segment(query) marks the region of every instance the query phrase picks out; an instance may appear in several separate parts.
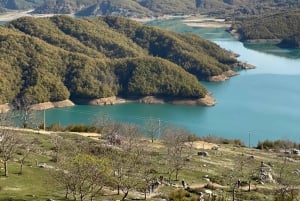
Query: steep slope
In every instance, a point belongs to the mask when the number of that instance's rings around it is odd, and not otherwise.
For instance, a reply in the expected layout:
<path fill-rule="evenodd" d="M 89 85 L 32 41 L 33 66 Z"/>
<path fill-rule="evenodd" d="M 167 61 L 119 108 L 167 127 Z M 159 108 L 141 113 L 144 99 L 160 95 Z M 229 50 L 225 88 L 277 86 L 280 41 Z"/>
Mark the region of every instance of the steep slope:
<path fill-rule="evenodd" d="M 27 9 L 31 9 L 42 5 L 43 2 L 44 4 L 44 0 L 0 0 L 0 7 L 4 9 L 21 10 Z"/>
<path fill-rule="evenodd" d="M 181 66 L 182 62 L 172 59 L 171 54 L 174 49 L 173 42 L 179 49 L 184 47 L 183 51 L 177 51 L 176 56 L 187 60 L 197 59 L 199 66 L 202 59 L 196 57 L 205 55 L 209 61 L 213 58 L 215 63 L 203 64 L 207 69 L 216 67 L 221 74 L 223 69 L 213 65 L 225 65 L 224 69 L 229 69 L 225 62 L 234 63 L 226 51 L 198 37 L 189 35 L 185 36 L 154 28 L 146 27 L 138 23 L 120 18 L 76 19 L 64 16 L 57 16 L 49 18 L 41 18 L 37 19 L 28 17 L 13 21 L 5 27 L 0 27 L 0 103 L 12 102 L 16 97 L 22 97 L 30 99 L 36 102 L 55 101 L 67 99 L 90 99 L 114 96 L 133 97 L 148 96 L 148 95 L 166 98 L 177 98 L 181 99 L 188 98 L 202 98 L 207 94 L 207 90 L 201 85 L 196 77 L 190 73 L 186 66 Z M 147 31 L 148 38 L 141 37 L 134 41 L 130 36 L 129 32 L 126 34 L 112 27 L 120 26 L 119 22 L 125 22 L 133 28 L 131 33 Z M 172 48 L 166 48 L 166 53 L 155 54 L 161 50 L 159 43 L 169 40 Z M 164 40 L 154 40 L 150 38 L 163 38 Z M 112 19 L 116 21 L 114 26 Z M 162 43 L 162 47 L 166 46 Z"/>
<path fill-rule="evenodd" d="M 198 80 L 208 80 L 212 76 L 219 75 L 226 71 L 230 70 L 230 66 L 237 61 L 230 57 L 228 53 L 215 44 L 194 35 L 183 35 L 163 30 L 158 28 L 143 26 L 141 24 L 122 18 L 110 16 L 97 19 L 104 21 L 112 28 L 120 33 L 124 34 L 149 52 L 149 54 L 163 58 L 175 63 L 183 68 L 187 71 L 197 76 Z"/>
<path fill-rule="evenodd" d="M 112 0 L 108 1 L 104 0 L 100 0 L 95 4 L 93 4 L 82 9 L 78 12 L 75 14 L 78 16 L 88 16 L 109 15 L 114 15 L 130 17 L 138 17 L 153 16 L 153 12 L 148 9 L 148 8 L 144 7 L 136 2 L 131 0 Z"/>

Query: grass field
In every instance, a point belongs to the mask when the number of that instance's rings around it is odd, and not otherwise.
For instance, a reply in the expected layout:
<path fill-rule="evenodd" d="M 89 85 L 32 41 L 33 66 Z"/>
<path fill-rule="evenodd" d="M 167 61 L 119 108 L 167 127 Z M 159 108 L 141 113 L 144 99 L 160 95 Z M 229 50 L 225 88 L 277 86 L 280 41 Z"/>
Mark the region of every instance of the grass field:
<path fill-rule="evenodd" d="M 218 200 L 232 200 L 232 188 L 234 183 L 240 178 L 241 186 L 235 189 L 235 195 L 237 200 L 274 200 L 274 192 L 278 190 L 285 185 L 296 190 L 294 195 L 298 196 L 299 186 L 300 181 L 299 174 L 293 174 L 294 170 L 299 170 L 299 156 L 295 155 L 288 155 L 288 157 L 280 152 L 272 150 L 260 150 L 252 148 L 242 147 L 229 144 L 221 144 L 218 150 L 212 150 L 208 143 L 204 142 L 197 142 L 204 146 L 195 146 L 192 150 L 191 155 L 182 169 L 179 173 L 177 182 L 173 174 L 170 184 L 160 185 L 156 191 L 148 196 L 148 200 L 158 201 L 171 195 L 175 196 L 176 192 L 179 194 L 181 189 L 185 192 L 184 197 L 177 200 L 191 200 L 196 199 L 197 194 L 193 192 L 203 192 L 210 190 L 217 195 Z M 52 161 L 53 157 L 53 137 L 50 135 L 27 133 L 19 134 L 26 140 L 35 143 L 35 150 L 26 159 L 24 164 L 23 173 L 19 175 L 20 165 L 17 160 L 21 155 L 17 153 L 9 163 L 9 177 L 0 176 L 0 200 L 45 200 L 49 199 L 60 200 L 64 200 L 64 189 L 52 178 L 57 164 Z M 143 140 L 141 146 L 147 147 L 148 151 L 152 153 L 156 166 L 157 175 L 162 175 L 166 178 L 167 167 L 162 161 L 161 156 L 166 153 L 166 149 L 160 141 L 156 141 L 152 144 L 149 140 Z M 90 146 L 93 144 L 101 144 L 106 142 L 83 137 L 75 134 L 60 134 L 63 138 L 76 145 L 83 143 Z M 275 182 L 258 182 L 257 180 L 262 163 L 267 167 L 271 169 L 270 173 Z M 121 199 L 122 195 L 116 195 L 116 191 L 106 188 L 104 195 L 98 200 L 112 200 Z M 142 198 L 144 194 L 134 191 L 130 191 L 128 198 L 138 197 Z M 190 186 L 188 191 L 183 190 L 181 183 L 182 179 Z M 42 168 L 37 166 L 36 164 L 46 164 L 55 168 Z M 206 152 L 209 156 L 203 157 L 196 154 L 200 151 Z M 250 193 L 248 182 L 251 175 Z M 280 175 L 285 180 L 279 182 Z M 0 173 L 3 174 L 3 169 L 1 165 Z"/>

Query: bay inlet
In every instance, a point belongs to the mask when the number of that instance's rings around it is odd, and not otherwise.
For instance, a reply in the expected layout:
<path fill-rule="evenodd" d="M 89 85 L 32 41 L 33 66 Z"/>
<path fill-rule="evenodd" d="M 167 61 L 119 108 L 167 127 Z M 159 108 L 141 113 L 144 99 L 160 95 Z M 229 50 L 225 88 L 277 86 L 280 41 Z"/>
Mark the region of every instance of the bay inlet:
<path fill-rule="evenodd" d="M 100 115 L 106 115 L 117 121 L 128 122 L 140 124 L 150 119 L 156 119 L 159 124 L 164 125 L 171 124 L 183 127 L 199 136 L 203 136 L 211 134 L 225 138 L 236 138 L 241 140 L 248 144 L 250 135 L 250 144 L 254 146 L 260 141 L 268 139 L 273 140 L 282 139 L 300 142 L 300 54 L 300 50 L 296 50 L 280 49 L 272 44 L 244 44 L 232 38 L 229 33 L 225 32 L 224 28 L 209 28 L 189 27 L 183 24 L 180 19 L 172 19 L 170 20 L 150 22 L 149 25 L 163 27 L 181 33 L 185 32 L 198 34 L 216 43 L 224 48 L 240 54 L 239 60 L 256 66 L 257 68 L 253 70 L 240 71 L 238 76 L 233 77 L 227 81 L 219 83 L 204 83 L 217 101 L 217 105 L 213 107 L 185 106 L 170 105 L 166 104 L 162 105 L 151 105 L 135 103 L 128 103 L 119 105 L 107 106 L 98 106 L 78 105 L 68 108 L 55 108 L 46 111 L 46 119 L 47 125 L 54 123 L 58 123 L 62 125 L 75 124 L 92 124 Z"/>

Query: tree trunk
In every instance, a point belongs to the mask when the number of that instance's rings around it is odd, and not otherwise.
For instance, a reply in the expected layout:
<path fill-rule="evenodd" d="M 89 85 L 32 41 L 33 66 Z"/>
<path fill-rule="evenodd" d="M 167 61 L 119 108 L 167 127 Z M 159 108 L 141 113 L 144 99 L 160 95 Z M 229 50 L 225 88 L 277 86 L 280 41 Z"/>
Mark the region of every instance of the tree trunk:
<path fill-rule="evenodd" d="M 178 177 L 179 171 L 177 168 L 175 174 L 176 181 L 178 181 Z"/>
<path fill-rule="evenodd" d="M 7 161 L 4 161 L 4 176 L 8 177 L 8 166 Z"/>
<path fill-rule="evenodd" d="M 249 193 L 251 190 L 251 180 L 249 180 L 249 184 L 248 189 Z"/>
<path fill-rule="evenodd" d="M 127 196 L 129 192 L 127 192 L 129 191 L 125 192 L 123 197 L 122 200 L 123 201 L 124 201 Z"/>
<path fill-rule="evenodd" d="M 22 174 L 23 166 L 23 161 L 21 161 L 20 165 L 20 169 L 19 174 Z"/>

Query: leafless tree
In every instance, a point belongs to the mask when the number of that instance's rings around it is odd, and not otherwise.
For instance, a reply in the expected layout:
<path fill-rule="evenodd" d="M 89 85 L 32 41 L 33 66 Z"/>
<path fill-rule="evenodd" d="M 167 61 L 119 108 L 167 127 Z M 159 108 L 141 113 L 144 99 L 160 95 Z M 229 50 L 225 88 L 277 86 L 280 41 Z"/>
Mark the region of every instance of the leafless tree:
<path fill-rule="evenodd" d="M 102 194 L 102 190 L 108 179 L 108 175 L 111 170 L 109 164 L 105 159 L 101 159 L 94 156 L 83 154 L 78 155 L 70 158 L 65 161 L 61 161 L 59 166 L 61 170 L 54 173 L 54 177 L 59 183 L 65 187 L 65 198 L 69 200 L 69 195 L 73 195 L 73 201 L 78 199 L 82 201 L 88 199 L 92 201 L 95 197 Z"/>
<path fill-rule="evenodd" d="M 20 163 L 20 167 L 19 174 L 23 174 L 23 166 L 26 159 L 29 155 L 32 151 L 33 153 L 34 145 L 33 143 L 21 140 L 19 140 L 18 153 L 19 157 L 18 158 L 18 162 Z"/>
<path fill-rule="evenodd" d="M 58 162 L 59 160 L 59 155 L 62 153 L 60 153 L 64 146 L 64 141 L 62 137 L 58 135 L 53 135 L 51 136 L 51 140 L 53 147 L 52 146 L 53 155 L 53 159 L 51 159 L 55 162 Z"/>
<path fill-rule="evenodd" d="M 32 105 L 36 103 L 33 100 L 24 98 L 18 98 L 20 99 L 16 99 L 13 103 L 14 112 L 17 119 L 22 124 L 23 128 L 27 128 L 31 127 L 34 128 L 38 128 L 40 124 L 41 126 L 42 121 L 40 117 L 39 118 L 39 113 L 38 111 L 33 109 L 32 106 Z"/>
<path fill-rule="evenodd" d="M 2 159 L 4 167 L 4 176 L 8 176 L 8 161 L 12 159 L 12 158 L 16 152 L 18 145 L 18 138 L 16 133 L 10 129 L 5 128 L 1 128 L 0 131 L 0 158 Z"/>
<path fill-rule="evenodd" d="M 146 136 L 150 138 L 152 143 L 154 142 L 154 139 L 158 137 L 162 129 L 161 126 L 161 121 L 158 119 L 148 119 L 144 121 L 143 129 Z"/>
<path fill-rule="evenodd" d="M 181 169 L 182 170 L 185 166 L 188 161 L 189 156 L 191 155 L 192 145 L 191 134 L 185 130 L 180 128 L 177 128 L 173 126 L 172 126 L 165 129 L 161 137 L 163 141 L 167 148 L 167 153 L 165 159 L 168 169 L 169 183 L 174 172 L 175 174 L 175 179 L 178 180 L 178 176 Z"/>

